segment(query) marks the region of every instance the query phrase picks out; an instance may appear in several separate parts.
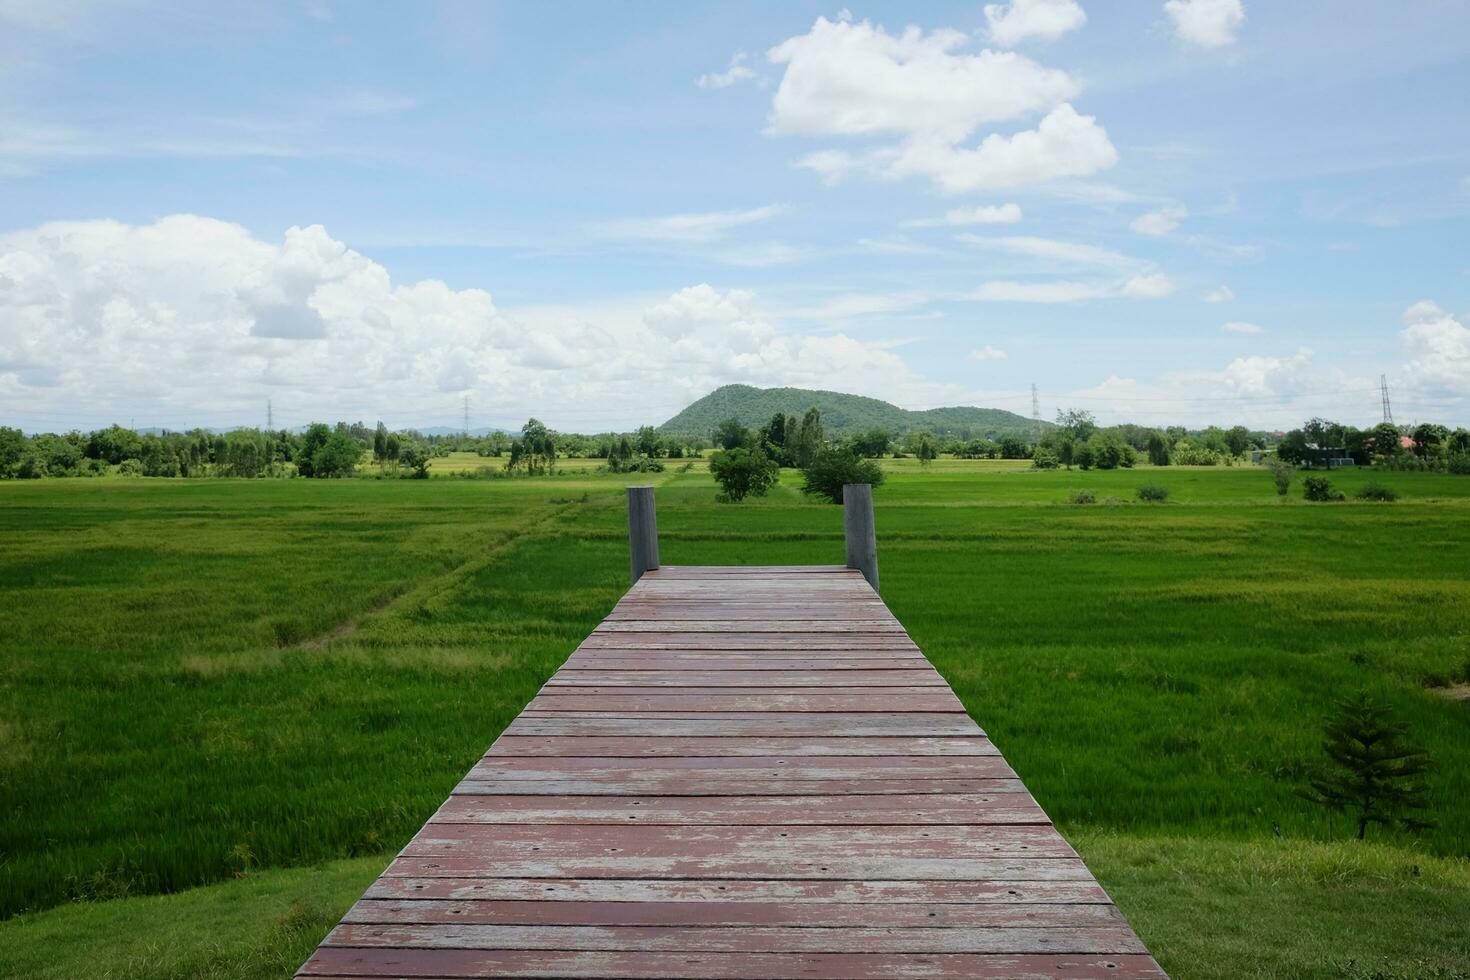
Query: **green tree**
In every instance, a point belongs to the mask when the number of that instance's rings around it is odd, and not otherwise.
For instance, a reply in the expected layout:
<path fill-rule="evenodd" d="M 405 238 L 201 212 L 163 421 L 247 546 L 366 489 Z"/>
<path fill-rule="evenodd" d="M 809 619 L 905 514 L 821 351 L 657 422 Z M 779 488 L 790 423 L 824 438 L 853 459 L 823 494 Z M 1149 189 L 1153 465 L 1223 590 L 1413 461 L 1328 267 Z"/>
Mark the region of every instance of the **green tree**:
<path fill-rule="evenodd" d="M 5 478 L 11 476 L 19 464 L 28 442 L 23 432 L 19 428 L 0 427 L 0 478 Z"/>
<path fill-rule="evenodd" d="M 873 429 L 853 437 L 850 441 L 851 448 L 857 455 L 867 458 L 880 458 L 888 454 L 892 441 L 892 436 L 885 429 Z"/>
<path fill-rule="evenodd" d="M 142 450 L 141 438 L 136 433 L 129 429 L 114 424 L 105 429 L 94 431 L 88 438 L 84 454 L 90 458 L 103 460 L 110 464 L 119 464 L 124 459 L 140 457 Z"/>
<path fill-rule="evenodd" d="M 317 475 L 315 471 L 315 457 L 333 435 L 332 428 L 324 423 L 311 423 L 303 434 L 295 455 L 298 473 L 303 476 L 310 477 Z"/>
<path fill-rule="evenodd" d="M 1250 431 L 1241 425 L 1235 425 L 1224 433 L 1225 442 L 1230 453 L 1235 456 L 1243 455 L 1251 445 Z"/>
<path fill-rule="evenodd" d="M 764 496 L 779 479 L 779 466 L 761 450 L 738 447 L 712 453 L 709 462 L 710 473 L 723 489 L 719 499 L 725 502 L 738 502 L 749 496 Z"/>
<path fill-rule="evenodd" d="M 1059 410 L 1056 417 L 1056 425 L 1067 433 L 1075 442 L 1080 444 L 1088 441 L 1097 430 L 1096 420 L 1092 413 L 1081 409 L 1069 409 L 1064 411 Z"/>
<path fill-rule="evenodd" d="M 925 432 L 919 438 L 915 453 L 920 462 L 922 468 L 927 469 L 938 454 L 932 438 Z"/>
<path fill-rule="evenodd" d="M 428 469 L 431 457 L 428 447 L 415 443 L 411 443 L 406 446 L 397 447 L 396 457 L 400 466 L 408 468 L 410 478 L 425 479 L 429 476 Z"/>
<path fill-rule="evenodd" d="M 799 425 L 796 439 L 791 451 L 792 462 L 798 467 L 806 469 L 822 450 L 825 442 L 820 411 L 814 406 L 807 409 Z"/>
<path fill-rule="evenodd" d="M 657 458 L 666 454 L 663 440 L 652 426 L 642 426 L 636 432 L 636 447 L 638 452 L 650 458 Z"/>
<path fill-rule="evenodd" d="M 1006 436 L 1000 440 L 1000 456 L 1004 459 L 1025 459 L 1029 455 L 1026 443 L 1020 438 L 1016 436 Z"/>
<path fill-rule="evenodd" d="M 1450 431 L 1443 425 L 1432 423 L 1422 423 L 1414 428 L 1412 435 L 1415 444 L 1413 452 L 1422 458 L 1435 459 L 1442 455 L 1445 451 L 1446 444 L 1450 437 Z"/>
<path fill-rule="evenodd" d="M 749 433 L 743 424 L 736 418 L 732 417 L 721 422 L 713 435 L 713 442 L 725 450 L 730 450 L 747 445 L 750 440 Z"/>
<path fill-rule="evenodd" d="M 1399 429 L 1391 423 L 1383 422 L 1376 425 L 1370 430 L 1367 441 L 1373 455 L 1387 459 L 1392 459 L 1399 456 L 1402 452 Z"/>
<path fill-rule="evenodd" d="M 1429 790 L 1422 777 L 1433 767 L 1428 752 L 1407 740 L 1408 725 L 1394 720 L 1388 706 L 1375 701 L 1365 692 L 1339 702 L 1334 716 L 1326 723 L 1323 750 L 1333 766 L 1297 790 L 1302 797 L 1337 812 L 1354 811 L 1357 839 L 1363 840 L 1370 824 L 1397 825 L 1410 830 L 1426 829 L 1435 825 L 1412 814 L 1429 808 Z"/>
<path fill-rule="evenodd" d="M 1081 469 L 1085 471 L 1090 469 L 1096 464 L 1097 458 L 1096 449 L 1089 443 L 1081 443 L 1076 446 L 1073 453 L 1073 462 Z"/>
<path fill-rule="evenodd" d="M 388 459 L 388 444 L 389 434 L 384 423 L 380 420 L 377 424 L 373 439 L 373 453 L 376 460 L 381 463 Z"/>
<path fill-rule="evenodd" d="M 1165 436 L 1158 431 L 1154 431 L 1148 436 L 1147 445 L 1147 455 L 1151 464 L 1157 466 L 1169 466 L 1171 461 L 1170 445 Z"/>
<path fill-rule="evenodd" d="M 350 476 L 361 458 L 362 448 L 358 442 L 345 432 L 333 432 L 313 455 L 311 464 L 312 476 L 320 478 Z"/>
<path fill-rule="evenodd" d="M 876 462 L 860 458 L 848 448 L 836 448 L 819 451 L 803 471 L 804 481 L 802 492 L 809 495 L 824 497 L 831 502 L 840 504 L 843 500 L 843 487 L 848 484 L 870 484 L 875 488 L 883 483 L 884 473 Z"/>

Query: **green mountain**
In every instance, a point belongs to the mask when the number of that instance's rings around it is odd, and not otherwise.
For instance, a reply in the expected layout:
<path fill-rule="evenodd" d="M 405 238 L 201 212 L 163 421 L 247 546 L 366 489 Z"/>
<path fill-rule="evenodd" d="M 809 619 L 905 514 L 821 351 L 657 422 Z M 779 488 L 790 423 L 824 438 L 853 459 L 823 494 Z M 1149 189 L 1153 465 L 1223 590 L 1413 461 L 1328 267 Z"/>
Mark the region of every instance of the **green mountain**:
<path fill-rule="evenodd" d="M 1006 410 L 971 407 L 947 407 L 912 412 L 878 399 L 830 391 L 789 388 L 757 388 L 745 385 L 727 385 L 710 392 L 658 427 L 665 434 L 707 437 L 722 421 L 734 417 L 750 428 L 765 424 L 777 412 L 800 416 L 813 405 L 821 412 L 824 431 L 830 436 L 844 436 L 881 428 L 897 437 L 913 430 L 929 431 L 935 435 L 962 438 L 999 438 L 1010 435 L 1029 438 L 1034 431 L 1034 421 Z"/>

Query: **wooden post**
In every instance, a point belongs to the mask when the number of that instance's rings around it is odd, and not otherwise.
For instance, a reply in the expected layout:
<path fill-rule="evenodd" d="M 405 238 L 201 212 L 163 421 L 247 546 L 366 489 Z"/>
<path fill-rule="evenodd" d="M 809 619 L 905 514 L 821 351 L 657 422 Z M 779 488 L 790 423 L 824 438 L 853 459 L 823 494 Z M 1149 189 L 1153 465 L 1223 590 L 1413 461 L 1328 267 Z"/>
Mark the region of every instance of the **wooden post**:
<path fill-rule="evenodd" d="M 654 486 L 632 486 L 627 488 L 628 522 L 632 582 L 636 584 L 643 574 L 660 567 L 654 493 Z"/>
<path fill-rule="evenodd" d="M 843 487 L 844 522 L 846 544 L 846 567 L 860 570 L 875 592 L 879 590 L 879 576 L 871 484 L 848 484 Z"/>

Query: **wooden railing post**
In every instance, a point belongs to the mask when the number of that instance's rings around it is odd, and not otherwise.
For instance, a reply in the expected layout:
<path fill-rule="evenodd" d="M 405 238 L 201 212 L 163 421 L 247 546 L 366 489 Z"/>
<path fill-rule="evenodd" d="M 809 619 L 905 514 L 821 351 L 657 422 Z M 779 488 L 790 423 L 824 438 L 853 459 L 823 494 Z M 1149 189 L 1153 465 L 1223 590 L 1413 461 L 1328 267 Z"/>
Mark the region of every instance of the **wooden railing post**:
<path fill-rule="evenodd" d="M 657 569 L 660 565 L 654 494 L 654 486 L 632 486 L 627 488 L 628 524 L 632 583 L 636 584 L 646 571 Z"/>
<path fill-rule="evenodd" d="M 843 489 L 844 521 L 846 548 L 846 567 L 860 570 L 875 592 L 879 590 L 879 576 L 871 484 L 846 484 Z"/>

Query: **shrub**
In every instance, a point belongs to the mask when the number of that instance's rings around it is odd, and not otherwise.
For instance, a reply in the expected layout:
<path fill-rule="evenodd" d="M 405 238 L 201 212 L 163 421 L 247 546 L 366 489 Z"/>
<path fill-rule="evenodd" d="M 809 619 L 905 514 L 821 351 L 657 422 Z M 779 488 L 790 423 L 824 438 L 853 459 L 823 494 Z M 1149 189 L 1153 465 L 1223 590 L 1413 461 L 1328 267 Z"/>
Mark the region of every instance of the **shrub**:
<path fill-rule="evenodd" d="M 803 471 L 804 478 L 803 493 L 826 498 L 833 503 L 842 503 L 844 484 L 870 484 L 876 488 L 883 482 L 884 475 L 880 467 L 873 461 L 861 459 L 846 449 L 829 449 L 818 453 Z"/>
<path fill-rule="evenodd" d="M 749 496 L 764 496 L 779 479 L 779 466 L 762 451 L 738 447 L 712 453 L 708 464 L 711 474 L 721 487 L 723 492 L 716 498 L 723 502 L 738 502 Z"/>
<path fill-rule="evenodd" d="M 140 477 L 144 475 L 144 469 L 142 461 L 136 458 L 128 458 L 122 460 L 118 465 L 118 475 L 132 477 Z"/>
<path fill-rule="evenodd" d="M 1369 482 L 1355 496 L 1362 500 L 1391 502 L 1397 500 L 1399 496 L 1398 492 L 1390 487 L 1374 482 Z"/>
<path fill-rule="evenodd" d="M 1036 469 L 1054 469 L 1060 467 L 1060 460 L 1057 454 L 1046 448 L 1039 447 L 1034 451 L 1032 466 Z"/>
<path fill-rule="evenodd" d="M 1070 495 L 1069 502 L 1075 505 L 1087 505 L 1096 503 L 1096 495 L 1090 490 L 1076 490 Z"/>
<path fill-rule="evenodd" d="M 1277 494 L 1284 497 L 1288 494 L 1296 469 L 1289 463 L 1283 460 L 1272 458 L 1266 465 L 1272 476 Z"/>
<path fill-rule="evenodd" d="M 1167 500 L 1169 493 L 1168 488 L 1152 484 L 1147 484 L 1137 488 L 1136 495 L 1140 501 L 1154 503 L 1161 503 Z"/>
<path fill-rule="evenodd" d="M 1461 452 L 1452 454 L 1447 458 L 1446 467 L 1449 473 L 1459 475 L 1470 475 L 1470 453 Z"/>
<path fill-rule="evenodd" d="M 1304 498 L 1310 501 L 1319 502 L 1339 501 L 1345 499 L 1344 494 L 1334 489 L 1326 477 L 1309 476 L 1304 479 Z"/>

